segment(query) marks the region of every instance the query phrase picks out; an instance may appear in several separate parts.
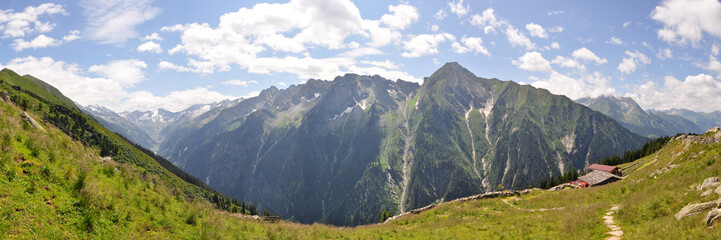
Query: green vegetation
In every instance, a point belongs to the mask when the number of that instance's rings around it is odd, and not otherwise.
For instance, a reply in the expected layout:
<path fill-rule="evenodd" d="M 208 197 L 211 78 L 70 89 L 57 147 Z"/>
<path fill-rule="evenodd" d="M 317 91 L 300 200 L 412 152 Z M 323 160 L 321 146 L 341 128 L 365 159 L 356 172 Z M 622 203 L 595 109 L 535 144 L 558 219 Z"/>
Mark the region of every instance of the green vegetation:
<path fill-rule="evenodd" d="M 551 177 L 551 178 L 547 180 L 543 180 L 539 183 L 538 187 L 542 189 L 548 189 L 555 186 L 577 180 L 580 175 L 578 171 L 575 169 L 569 169 L 562 175 Z"/>
<path fill-rule="evenodd" d="M 648 142 L 638 149 L 624 152 L 623 158 L 616 155 L 602 159 L 598 163 L 606 165 L 617 165 L 630 162 L 644 157 L 654 153 L 664 147 L 665 144 L 673 138 L 669 136 L 664 137 L 660 137 Z M 682 134 L 676 135 L 678 136 Z"/>

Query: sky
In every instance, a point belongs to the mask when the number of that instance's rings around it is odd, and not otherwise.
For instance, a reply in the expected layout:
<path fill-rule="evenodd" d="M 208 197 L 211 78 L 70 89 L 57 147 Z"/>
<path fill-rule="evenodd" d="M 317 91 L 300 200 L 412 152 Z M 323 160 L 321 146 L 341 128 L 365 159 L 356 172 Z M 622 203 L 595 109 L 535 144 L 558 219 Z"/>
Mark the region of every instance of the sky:
<path fill-rule="evenodd" d="M 718 59 L 721 45 L 721 3 L 717 0 L 617 1 L 437 1 L 410 1 L 286 0 L 282 1 L 158 0 L 53 1 L 3 0 L 0 4 L 0 67 L 37 77 L 49 83 L 81 105 L 101 105 L 117 112 L 163 108 L 172 111 L 179 111 L 192 105 L 253 96 L 269 86 L 284 88 L 313 79 L 331 80 L 347 73 L 371 75 L 420 83 L 446 62 L 457 62 L 480 77 L 508 80 L 541 88 L 574 99 L 607 95 L 632 98 L 645 109 L 683 108 L 705 112 L 721 110 L 721 63 Z"/>

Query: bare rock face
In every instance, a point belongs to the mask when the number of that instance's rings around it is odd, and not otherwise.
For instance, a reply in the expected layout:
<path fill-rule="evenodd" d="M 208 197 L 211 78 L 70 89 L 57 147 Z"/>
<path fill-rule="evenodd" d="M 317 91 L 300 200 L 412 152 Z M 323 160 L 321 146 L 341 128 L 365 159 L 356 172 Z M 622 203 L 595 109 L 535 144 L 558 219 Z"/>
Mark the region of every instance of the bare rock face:
<path fill-rule="evenodd" d="M 21 115 L 22 119 L 32 126 L 33 127 L 43 132 L 45 132 L 45 130 L 41 125 L 25 112 L 24 111 Z"/>
<path fill-rule="evenodd" d="M 714 191 L 714 193 L 717 193 L 715 194 L 721 195 L 721 186 L 717 187 Z"/>
<path fill-rule="evenodd" d="M 701 194 L 701 197 L 705 197 L 708 196 L 712 194 L 712 191 L 713 190 L 709 189 L 707 190 Z"/>
<path fill-rule="evenodd" d="M 721 184 L 719 181 L 718 177 L 709 177 L 704 180 L 703 183 L 697 186 L 697 190 L 701 191 L 703 189 L 715 187 L 721 185 Z"/>
<path fill-rule="evenodd" d="M 689 204 L 682 208 L 678 213 L 674 215 L 677 220 L 679 220 L 684 217 L 689 216 L 700 213 L 706 210 L 710 209 L 715 208 L 719 205 L 717 201 L 711 201 L 709 202 L 699 203 L 693 204 Z"/>

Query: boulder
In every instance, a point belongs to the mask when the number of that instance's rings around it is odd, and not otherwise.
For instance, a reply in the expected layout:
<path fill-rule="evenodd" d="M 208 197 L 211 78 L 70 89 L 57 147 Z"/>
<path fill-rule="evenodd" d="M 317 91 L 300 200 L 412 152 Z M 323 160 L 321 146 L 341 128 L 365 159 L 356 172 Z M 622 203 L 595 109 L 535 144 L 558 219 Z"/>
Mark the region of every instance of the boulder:
<path fill-rule="evenodd" d="M 720 131 L 721 131 L 721 129 L 718 127 L 714 127 L 708 130 L 707 131 L 706 133 L 716 133 Z"/>
<path fill-rule="evenodd" d="M 43 132 L 45 132 L 45 130 L 41 125 L 25 112 L 24 111 L 21 115 L 22 119 L 28 123 L 31 126 Z"/>
<path fill-rule="evenodd" d="M 715 208 L 710 211 L 707 214 L 704 220 L 708 226 L 712 226 L 713 224 L 721 219 L 721 210 L 717 208 Z"/>
<path fill-rule="evenodd" d="M 9 103 L 11 102 L 9 96 L 9 94 L 5 91 L 0 91 L 0 98 L 1 100 Z"/>
<path fill-rule="evenodd" d="M 699 203 L 693 204 L 689 204 L 682 208 L 678 213 L 674 215 L 677 220 L 679 220 L 684 217 L 700 213 L 706 210 L 710 209 L 715 208 L 719 205 L 717 201 L 711 201 L 709 202 Z"/>
<path fill-rule="evenodd" d="M 716 184 L 719 184 L 719 181 L 718 177 L 709 177 L 704 180 L 703 183 L 697 186 L 697 190 L 700 190 L 698 191 L 714 186 L 719 186 Z"/>
<path fill-rule="evenodd" d="M 701 197 L 705 197 L 710 195 L 712 194 L 712 190 L 710 189 L 707 190 L 700 195 Z"/>
<path fill-rule="evenodd" d="M 717 193 L 715 194 L 721 195 L 721 186 L 717 187 L 714 191 L 714 193 Z"/>

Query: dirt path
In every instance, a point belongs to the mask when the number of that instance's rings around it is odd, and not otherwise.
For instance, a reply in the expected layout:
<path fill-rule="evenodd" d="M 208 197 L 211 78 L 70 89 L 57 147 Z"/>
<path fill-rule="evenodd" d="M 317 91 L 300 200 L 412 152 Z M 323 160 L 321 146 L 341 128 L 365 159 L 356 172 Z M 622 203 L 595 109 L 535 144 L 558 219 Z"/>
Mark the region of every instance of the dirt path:
<path fill-rule="evenodd" d="M 610 240 L 618 240 L 622 239 L 623 232 L 620 227 L 618 227 L 615 223 L 613 215 L 615 214 L 620 207 L 619 205 L 613 205 L 607 213 L 602 217 L 604 220 L 605 225 L 612 231 L 607 232 L 607 234 L 612 235 L 605 239 Z"/>
<path fill-rule="evenodd" d="M 516 197 L 511 197 L 509 198 L 503 199 L 502 202 L 514 208 L 522 211 L 533 212 L 539 212 L 555 210 L 560 210 L 565 208 L 563 207 L 559 207 L 553 208 L 547 209 L 549 208 L 530 209 L 521 208 L 512 204 L 507 201 L 509 201 L 513 200 L 514 201 L 518 201 L 518 198 Z"/>

